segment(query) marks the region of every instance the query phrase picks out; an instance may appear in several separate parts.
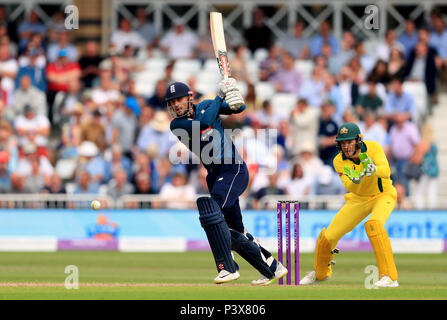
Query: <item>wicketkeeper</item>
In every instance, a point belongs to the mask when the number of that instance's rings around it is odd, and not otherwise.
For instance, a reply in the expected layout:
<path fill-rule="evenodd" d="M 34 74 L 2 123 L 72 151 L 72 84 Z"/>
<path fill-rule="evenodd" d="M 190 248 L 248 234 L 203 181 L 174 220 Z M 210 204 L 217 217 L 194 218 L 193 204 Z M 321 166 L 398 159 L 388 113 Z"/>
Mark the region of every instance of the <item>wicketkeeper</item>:
<path fill-rule="evenodd" d="M 261 273 L 261 279 L 252 281 L 252 285 L 268 285 L 273 281 L 286 275 L 288 270 L 272 256 L 270 252 L 263 248 L 255 238 L 245 230 L 239 204 L 239 197 L 246 189 L 249 179 L 249 174 L 245 163 L 238 153 L 230 137 L 224 133 L 224 128 L 219 116 L 242 112 L 246 107 L 242 96 L 237 86 L 235 79 L 230 78 L 219 83 L 219 93 L 214 100 L 205 100 L 197 104 L 193 104 L 192 93 L 186 84 L 178 82 L 170 84 L 167 89 L 166 98 L 170 115 L 174 118 L 171 122 L 170 128 L 174 135 L 194 153 L 198 156 L 209 174 L 206 179 L 210 196 L 197 199 L 197 203 L 201 225 L 205 231 L 212 251 L 218 272 L 218 276 L 214 279 L 214 283 L 223 283 L 238 279 L 240 275 L 232 254 L 231 250 L 235 251 Z M 194 147 L 199 143 L 199 148 Z"/>
<path fill-rule="evenodd" d="M 307 275 L 301 280 L 299 284 L 312 284 L 331 278 L 334 254 L 339 252 L 336 246 L 338 242 L 344 235 L 352 230 L 365 218 L 370 215 L 364 226 L 376 257 L 380 278 L 375 284 L 378 287 L 398 287 L 398 275 L 394 260 L 390 240 L 384 226 L 395 206 L 397 194 L 390 178 L 390 168 L 384 152 L 380 144 L 374 141 L 363 141 L 361 132 L 355 123 L 345 123 L 339 128 L 336 140 L 339 153 L 333 160 L 334 167 L 348 192 L 345 196 L 346 203 L 334 217 L 327 229 L 323 228 L 317 239 L 314 261 L 314 270 Z"/>

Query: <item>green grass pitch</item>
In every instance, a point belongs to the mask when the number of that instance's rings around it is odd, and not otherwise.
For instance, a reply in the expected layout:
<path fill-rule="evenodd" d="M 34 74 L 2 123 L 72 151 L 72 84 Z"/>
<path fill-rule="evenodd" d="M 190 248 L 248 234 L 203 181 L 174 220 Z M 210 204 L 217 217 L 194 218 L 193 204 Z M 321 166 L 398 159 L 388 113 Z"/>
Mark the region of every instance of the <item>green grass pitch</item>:
<path fill-rule="evenodd" d="M 337 263 L 331 280 L 314 286 L 278 286 L 277 282 L 267 287 L 252 287 L 250 281 L 258 278 L 259 274 L 236 254 L 236 259 L 240 266 L 240 279 L 229 284 L 215 285 L 212 281 L 217 274 L 210 252 L 158 253 L 83 252 L 68 252 L 40 253 L 0 253 L 0 299 L 100 299 L 201 300 L 252 300 L 353 299 L 447 299 L 447 254 L 396 254 L 395 259 L 399 274 L 400 288 L 365 289 L 364 283 L 367 276 L 364 272 L 366 266 L 375 264 L 374 253 L 351 253 L 343 252 L 336 257 Z M 79 272 L 79 290 L 67 290 L 64 285 L 67 276 L 64 272 L 67 265 L 77 265 Z M 301 276 L 312 269 L 313 254 L 301 254 Z"/>

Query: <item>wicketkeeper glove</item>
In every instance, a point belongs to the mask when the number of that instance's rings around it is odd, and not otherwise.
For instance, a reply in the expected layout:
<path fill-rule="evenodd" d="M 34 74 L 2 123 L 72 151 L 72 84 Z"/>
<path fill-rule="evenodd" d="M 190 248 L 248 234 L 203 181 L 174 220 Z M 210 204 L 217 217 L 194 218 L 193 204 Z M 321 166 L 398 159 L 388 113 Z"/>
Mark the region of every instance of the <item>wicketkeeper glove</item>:
<path fill-rule="evenodd" d="M 345 166 L 344 169 L 344 173 L 352 182 L 356 184 L 360 184 L 362 180 L 365 175 L 365 170 L 361 171 L 355 170 Z"/>
<path fill-rule="evenodd" d="M 368 177 L 376 173 L 377 169 L 372 159 L 365 153 L 360 153 L 359 156 L 360 159 L 365 172 Z"/>

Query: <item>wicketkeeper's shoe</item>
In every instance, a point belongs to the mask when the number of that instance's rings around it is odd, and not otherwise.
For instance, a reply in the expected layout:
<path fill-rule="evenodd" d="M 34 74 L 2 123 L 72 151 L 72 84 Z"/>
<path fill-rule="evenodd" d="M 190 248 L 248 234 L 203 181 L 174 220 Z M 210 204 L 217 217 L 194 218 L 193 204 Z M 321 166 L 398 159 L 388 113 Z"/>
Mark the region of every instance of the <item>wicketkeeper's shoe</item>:
<path fill-rule="evenodd" d="M 304 278 L 300 280 L 300 285 L 311 285 L 319 283 L 319 282 L 328 280 L 332 277 L 331 276 L 327 277 L 323 280 L 317 280 L 316 277 L 316 273 L 317 272 L 313 271 L 309 273 L 304 277 Z"/>
<path fill-rule="evenodd" d="M 229 271 L 225 270 L 221 270 L 218 275 L 214 280 L 214 283 L 218 284 L 230 282 L 234 280 L 237 280 L 240 276 L 239 272 L 237 271 L 233 272 L 235 273 L 230 273 Z"/>
<path fill-rule="evenodd" d="M 258 280 L 254 280 L 250 283 L 253 285 L 264 286 L 266 286 L 270 284 L 276 280 L 284 277 L 288 273 L 288 269 L 283 266 L 278 260 L 276 269 L 274 273 L 275 277 L 271 279 L 266 277 L 263 274 Z"/>
<path fill-rule="evenodd" d="M 388 276 L 384 275 L 380 280 L 374 283 L 374 286 L 376 286 L 380 288 L 383 287 L 398 287 L 399 285 L 397 281 L 398 280 L 394 281 Z"/>

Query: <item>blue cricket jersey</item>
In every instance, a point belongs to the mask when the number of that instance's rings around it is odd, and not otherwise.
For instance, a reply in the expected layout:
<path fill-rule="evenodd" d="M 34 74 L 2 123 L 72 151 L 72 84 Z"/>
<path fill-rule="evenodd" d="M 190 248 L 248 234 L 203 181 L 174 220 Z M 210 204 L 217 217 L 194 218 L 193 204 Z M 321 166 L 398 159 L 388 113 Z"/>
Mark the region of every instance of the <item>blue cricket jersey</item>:
<path fill-rule="evenodd" d="M 243 162 L 233 143 L 230 136 L 226 133 L 222 123 L 219 117 L 220 114 L 229 115 L 242 112 L 247 107 L 244 105 L 237 110 L 232 110 L 226 102 L 218 96 L 213 100 L 205 100 L 193 106 L 194 111 L 191 117 L 176 118 L 171 121 L 170 128 L 174 135 L 190 150 L 197 155 L 209 173 L 215 165 L 226 164 L 235 164 Z"/>

